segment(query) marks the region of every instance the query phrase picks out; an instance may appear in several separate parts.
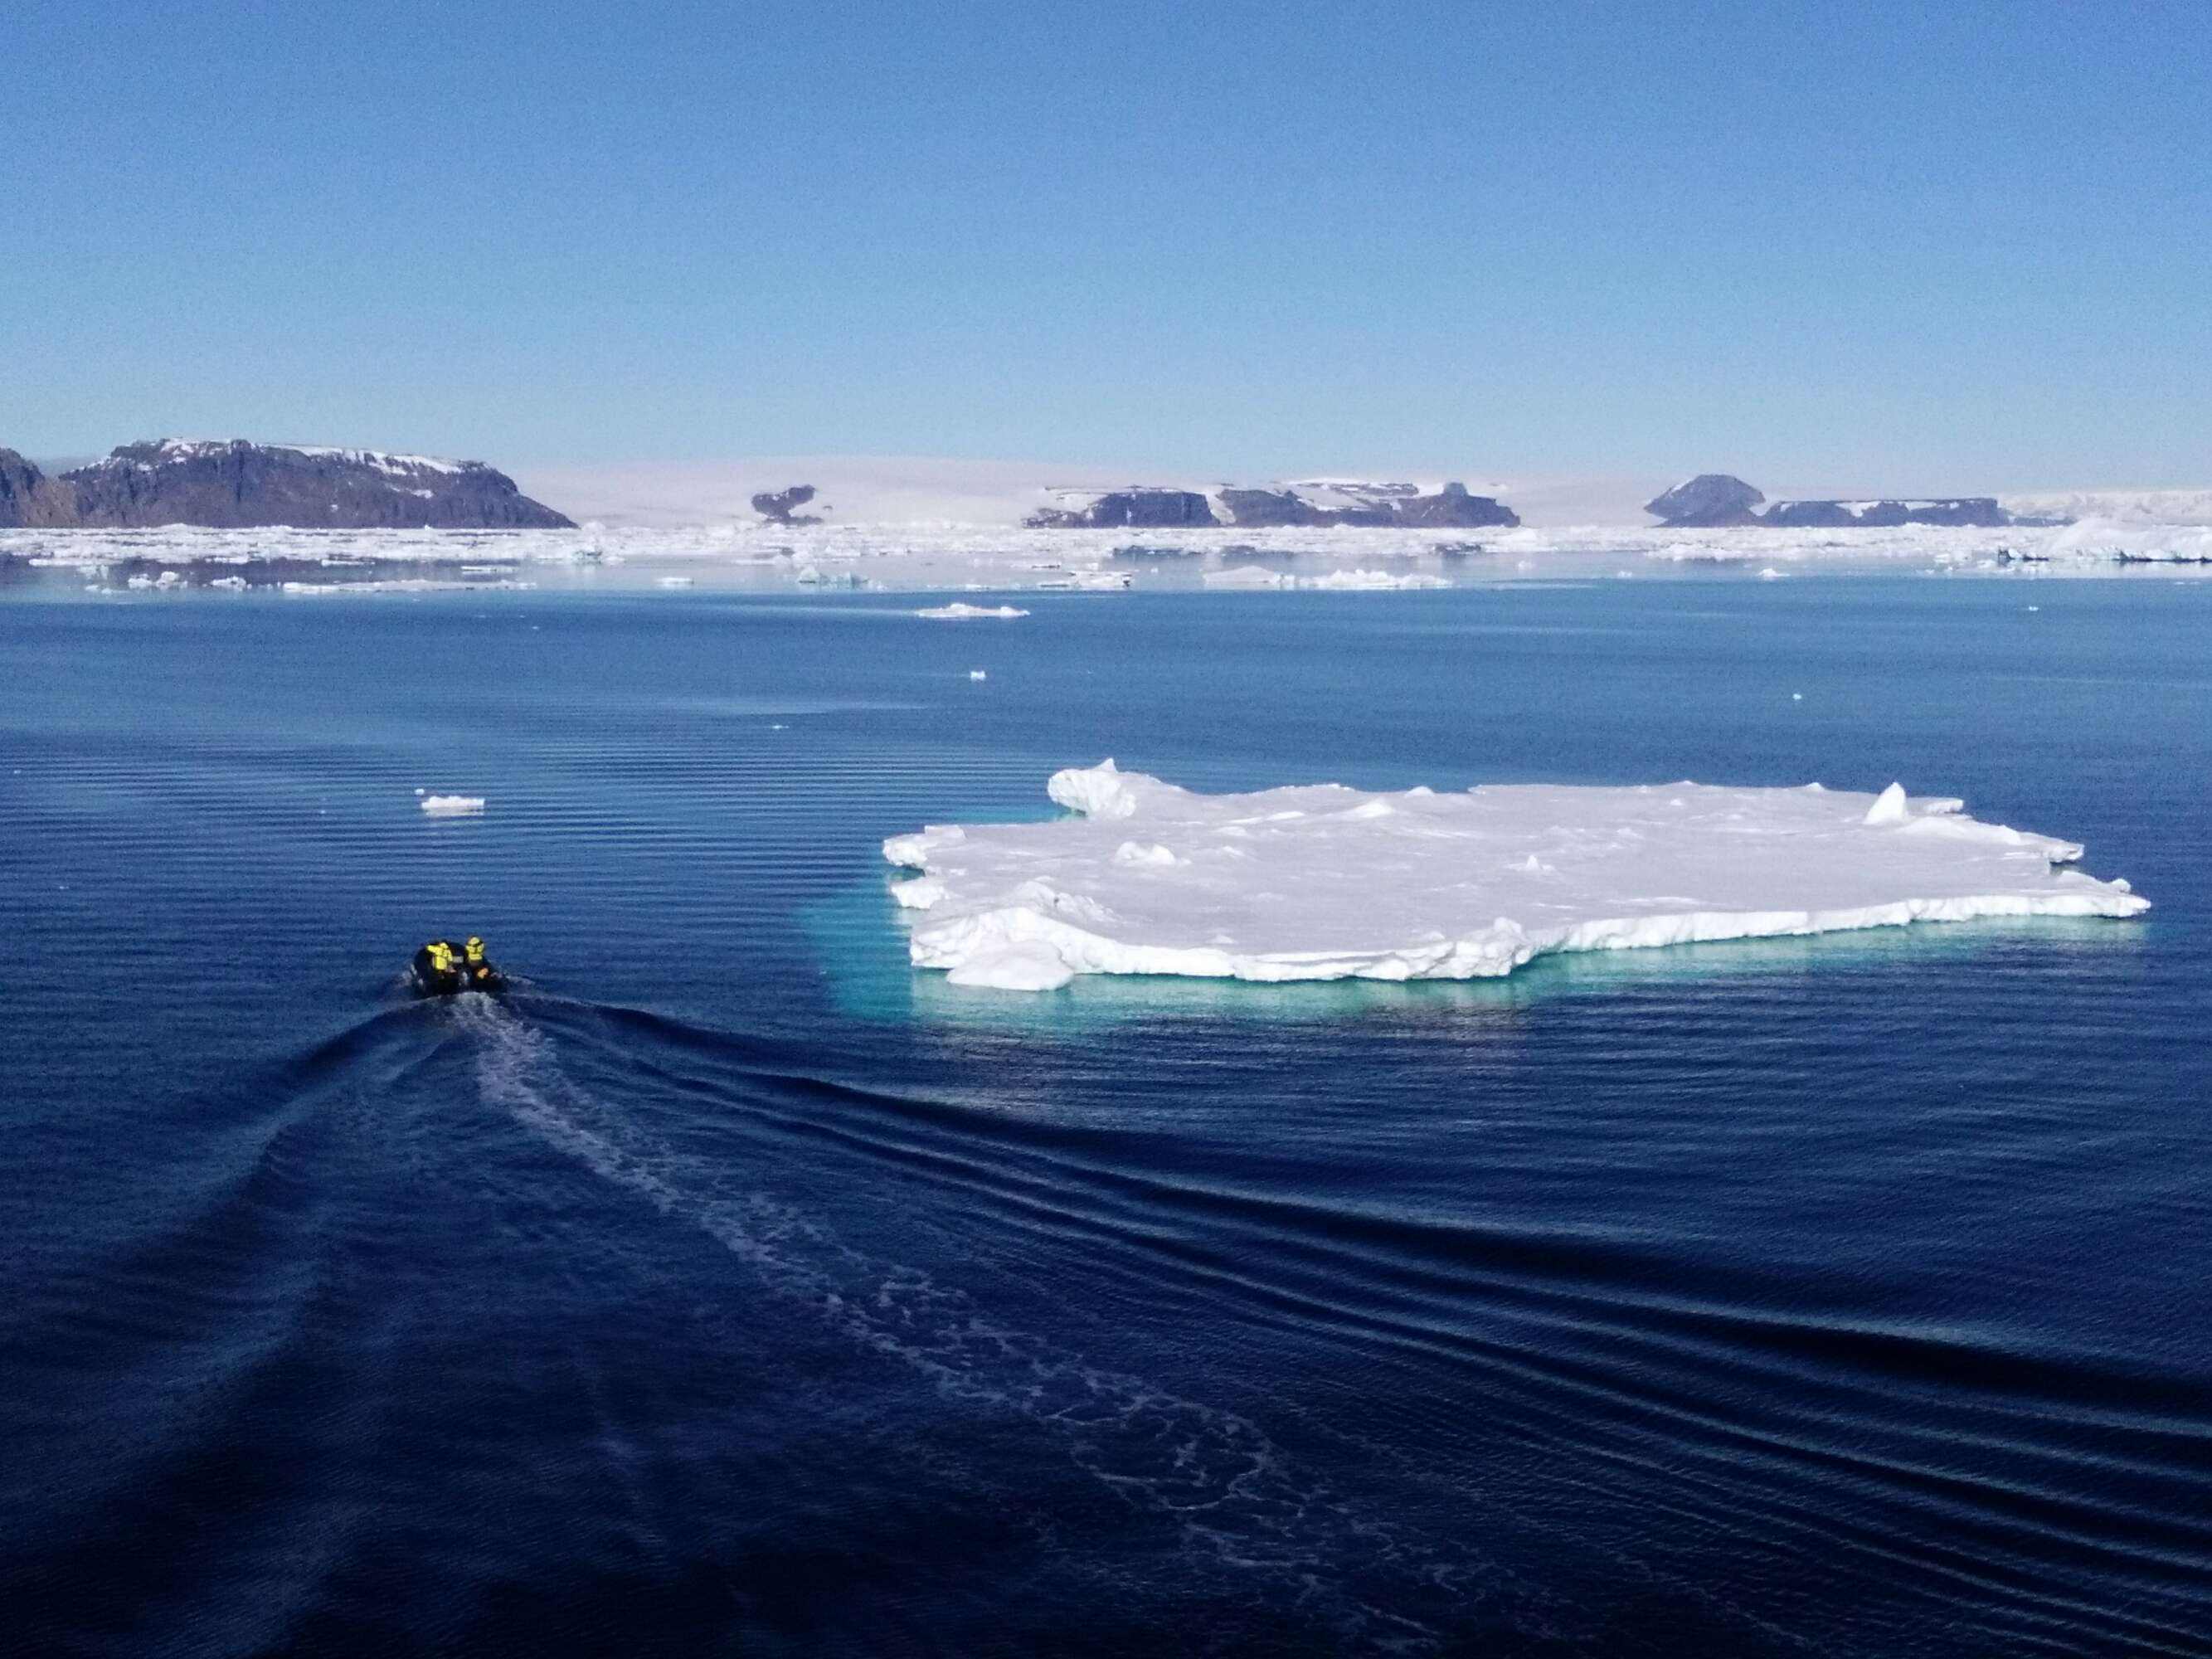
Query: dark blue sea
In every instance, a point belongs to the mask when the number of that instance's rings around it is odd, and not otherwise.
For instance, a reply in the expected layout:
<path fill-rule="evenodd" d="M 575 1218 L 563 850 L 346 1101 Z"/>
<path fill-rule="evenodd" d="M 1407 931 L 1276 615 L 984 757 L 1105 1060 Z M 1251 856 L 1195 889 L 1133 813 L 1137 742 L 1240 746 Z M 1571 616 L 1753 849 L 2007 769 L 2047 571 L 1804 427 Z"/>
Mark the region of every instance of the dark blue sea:
<path fill-rule="evenodd" d="M 291 600 L 261 594 L 0 599 L 0 1651 L 41 1656 L 1416 1654 L 1943 1656 L 2212 1655 L 2212 584 L 1844 579 L 1617 582 L 1410 594 L 1035 596 L 1020 623 L 927 623 L 908 599 L 524 592 Z M 2157 907 L 2139 922 L 1998 922 L 1553 961 L 1480 985 L 1281 987 L 1091 980 L 1042 998 L 957 989 L 908 968 L 879 841 L 930 822 L 1045 816 L 1048 773 L 1107 757 L 1195 787 L 1697 780 L 1960 794 L 1977 815 L 2087 842 L 2093 874 L 2127 876 Z M 509 998 L 412 1003 L 399 973 L 424 938 L 475 931 L 522 981 Z M 481 817 L 426 818 L 422 788 L 486 796 Z"/>

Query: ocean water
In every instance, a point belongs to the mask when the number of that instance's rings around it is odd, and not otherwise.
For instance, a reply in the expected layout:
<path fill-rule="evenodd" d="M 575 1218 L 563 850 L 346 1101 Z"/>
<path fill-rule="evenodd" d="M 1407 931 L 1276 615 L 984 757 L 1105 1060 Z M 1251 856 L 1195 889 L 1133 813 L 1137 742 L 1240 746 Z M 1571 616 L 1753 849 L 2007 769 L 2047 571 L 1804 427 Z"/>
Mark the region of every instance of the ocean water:
<path fill-rule="evenodd" d="M 2212 1654 L 2212 891 L 2204 792 L 2212 770 L 2212 588 L 2173 583 L 1837 579 L 1776 583 L 1637 581 L 1412 594 L 1036 596 L 1018 623 L 918 622 L 912 599 L 527 593 L 319 601 L 204 594 L 94 602 L 10 589 L 0 617 L 0 1650 L 43 1655 L 1400 1653 L 1905 1656 Z M 878 843 L 927 822 L 1043 815 L 1048 771 L 1105 757 L 1194 786 L 1673 781 L 1907 787 L 2071 840 L 2155 902 L 2142 921 L 1985 924 L 1549 961 L 1499 983 L 1290 988 L 1091 980 L 1043 999 L 958 990 L 908 969 Z M 412 1004 L 398 975 L 422 938 L 476 930 L 525 981 L 509 999 Z M 416 789 L 486 795 L 481 818 L 425 818 Z"/>

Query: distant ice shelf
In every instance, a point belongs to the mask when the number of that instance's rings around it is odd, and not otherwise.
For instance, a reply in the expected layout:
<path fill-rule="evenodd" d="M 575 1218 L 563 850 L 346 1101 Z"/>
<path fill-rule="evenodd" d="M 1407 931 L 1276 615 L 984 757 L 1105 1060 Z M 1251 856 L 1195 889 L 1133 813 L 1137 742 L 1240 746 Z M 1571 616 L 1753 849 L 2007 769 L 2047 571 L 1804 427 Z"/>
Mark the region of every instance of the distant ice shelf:
<path fill-rule="evenodd" d="M 2149 907 L 2124 880 L 2098 880 L 2072 869 L 2080 845 L 1966 817 L 1958 799 L 1909 797 L 1894 783 L 1878 796 L 1823 789 L 1670 784 L 1609 787 L 1488 784 L 1462 793 L 1370 793 L 1334 783 L 1208 796 L 1115 767 L 1112 760 L 1053 775 L 1048 794 L 1076 817 L 1042 823 L 928 828 L 885 841 L 887 860 L 921 873 L 891 890 L 913 923 L 908 953 L 916 967 L 947 969 L 954 984 L 1036 991 L 1060 988 L 1079 974 L 1166 975 L 1263 981 L 1493 977 L 1543 955 L 2010 916 L 2132 917 Z"/>

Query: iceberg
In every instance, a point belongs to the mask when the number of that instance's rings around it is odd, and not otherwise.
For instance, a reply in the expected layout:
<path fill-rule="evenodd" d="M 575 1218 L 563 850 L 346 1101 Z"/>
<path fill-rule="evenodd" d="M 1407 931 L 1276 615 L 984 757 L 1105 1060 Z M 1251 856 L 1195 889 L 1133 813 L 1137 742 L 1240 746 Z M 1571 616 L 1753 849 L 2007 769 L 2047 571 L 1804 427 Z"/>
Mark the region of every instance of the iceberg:
<path fill-rule="evenodd" d="M 1956 799 L 1827 790 L 1675 784 L 1632 786 L 1484 785 L 1462 792 L 1370 793 L 1332 783 L 1210 796 L 1117 768 L 1112 760 L 1053 775 L 1047 793 L 1074 817 L 1030 823 L 932 826 L 884 842 L 888 862 L 921 873 L 891 888 L 903 914 L 913 917 L 909 959 L 964 985 L 1030 990 L 1055 989 L 1079 974 L 1169 975 L 1258 981 L 1462 979 L 1504 975 L 1539 956 L 2004 916 L 2130 917 L 2149 907 L 2124 880 L 2099 880 L 2070 868 L 2084 850 L 2075 843 L 1971 818 Z"/>
<path fill-rule="evenodd" d="M 1030 611 L 1011 605 L 982 607 L 963 602 L 955 602 L 941 606 L 919 609 L 913 613 L 919 618 L 933 620 L 958 621 L 984 619 L 1017 619 L 1027 617 Z"/>
<path fill-rule="evenodd" d="M 440 817 L 482 815 L 487 805 L 485 798 L 455 794 L 431 793 L 421 796 L 418 803 L 421 811 L 428 816 Z"/>
<path fill-rule="evenodd" d="M 1218 571 L 1203 572 L 1200 580 L 1206 588 L 1237 591 L 1270 591 L 1289 588 L 1296 580 L 1288 574 L 1273 571 L 1257 565 L 1243 565 Z"/>
<path fill-rule="evenodd" d="M 1395 591 L 1446 588 L 1453 585 L 1446 579 L 1429 573 L 1410 572 L 1395 574 L 1388 571 L 1356 568 L 1333 571 L 1318 576 L 1299 579 L 1297 586 L 1320 591 Z"/>

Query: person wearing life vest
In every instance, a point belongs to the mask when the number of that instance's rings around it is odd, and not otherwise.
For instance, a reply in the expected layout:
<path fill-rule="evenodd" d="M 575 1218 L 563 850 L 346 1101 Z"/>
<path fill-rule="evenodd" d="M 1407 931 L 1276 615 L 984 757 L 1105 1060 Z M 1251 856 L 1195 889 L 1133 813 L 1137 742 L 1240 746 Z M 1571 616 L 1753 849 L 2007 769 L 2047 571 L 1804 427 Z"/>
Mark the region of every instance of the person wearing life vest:
<path fill-rule="evenodd" d="M 464 970 L 466 980 L 471 986 L 486 984 L 496 979 L 496 971 L 489 962 L 483 942 L 480 937 L 472 935 L 466 939 L 464 948 Z"/>
<path fill-rule="evenodd" d="M 419 949 L 414 957 L 414 969 L 418 986 L 426 992 L 445 994 L 461 988 L 462 981 L 458 952 L 449 941 L 438 939 L 428 942 Z"/>

